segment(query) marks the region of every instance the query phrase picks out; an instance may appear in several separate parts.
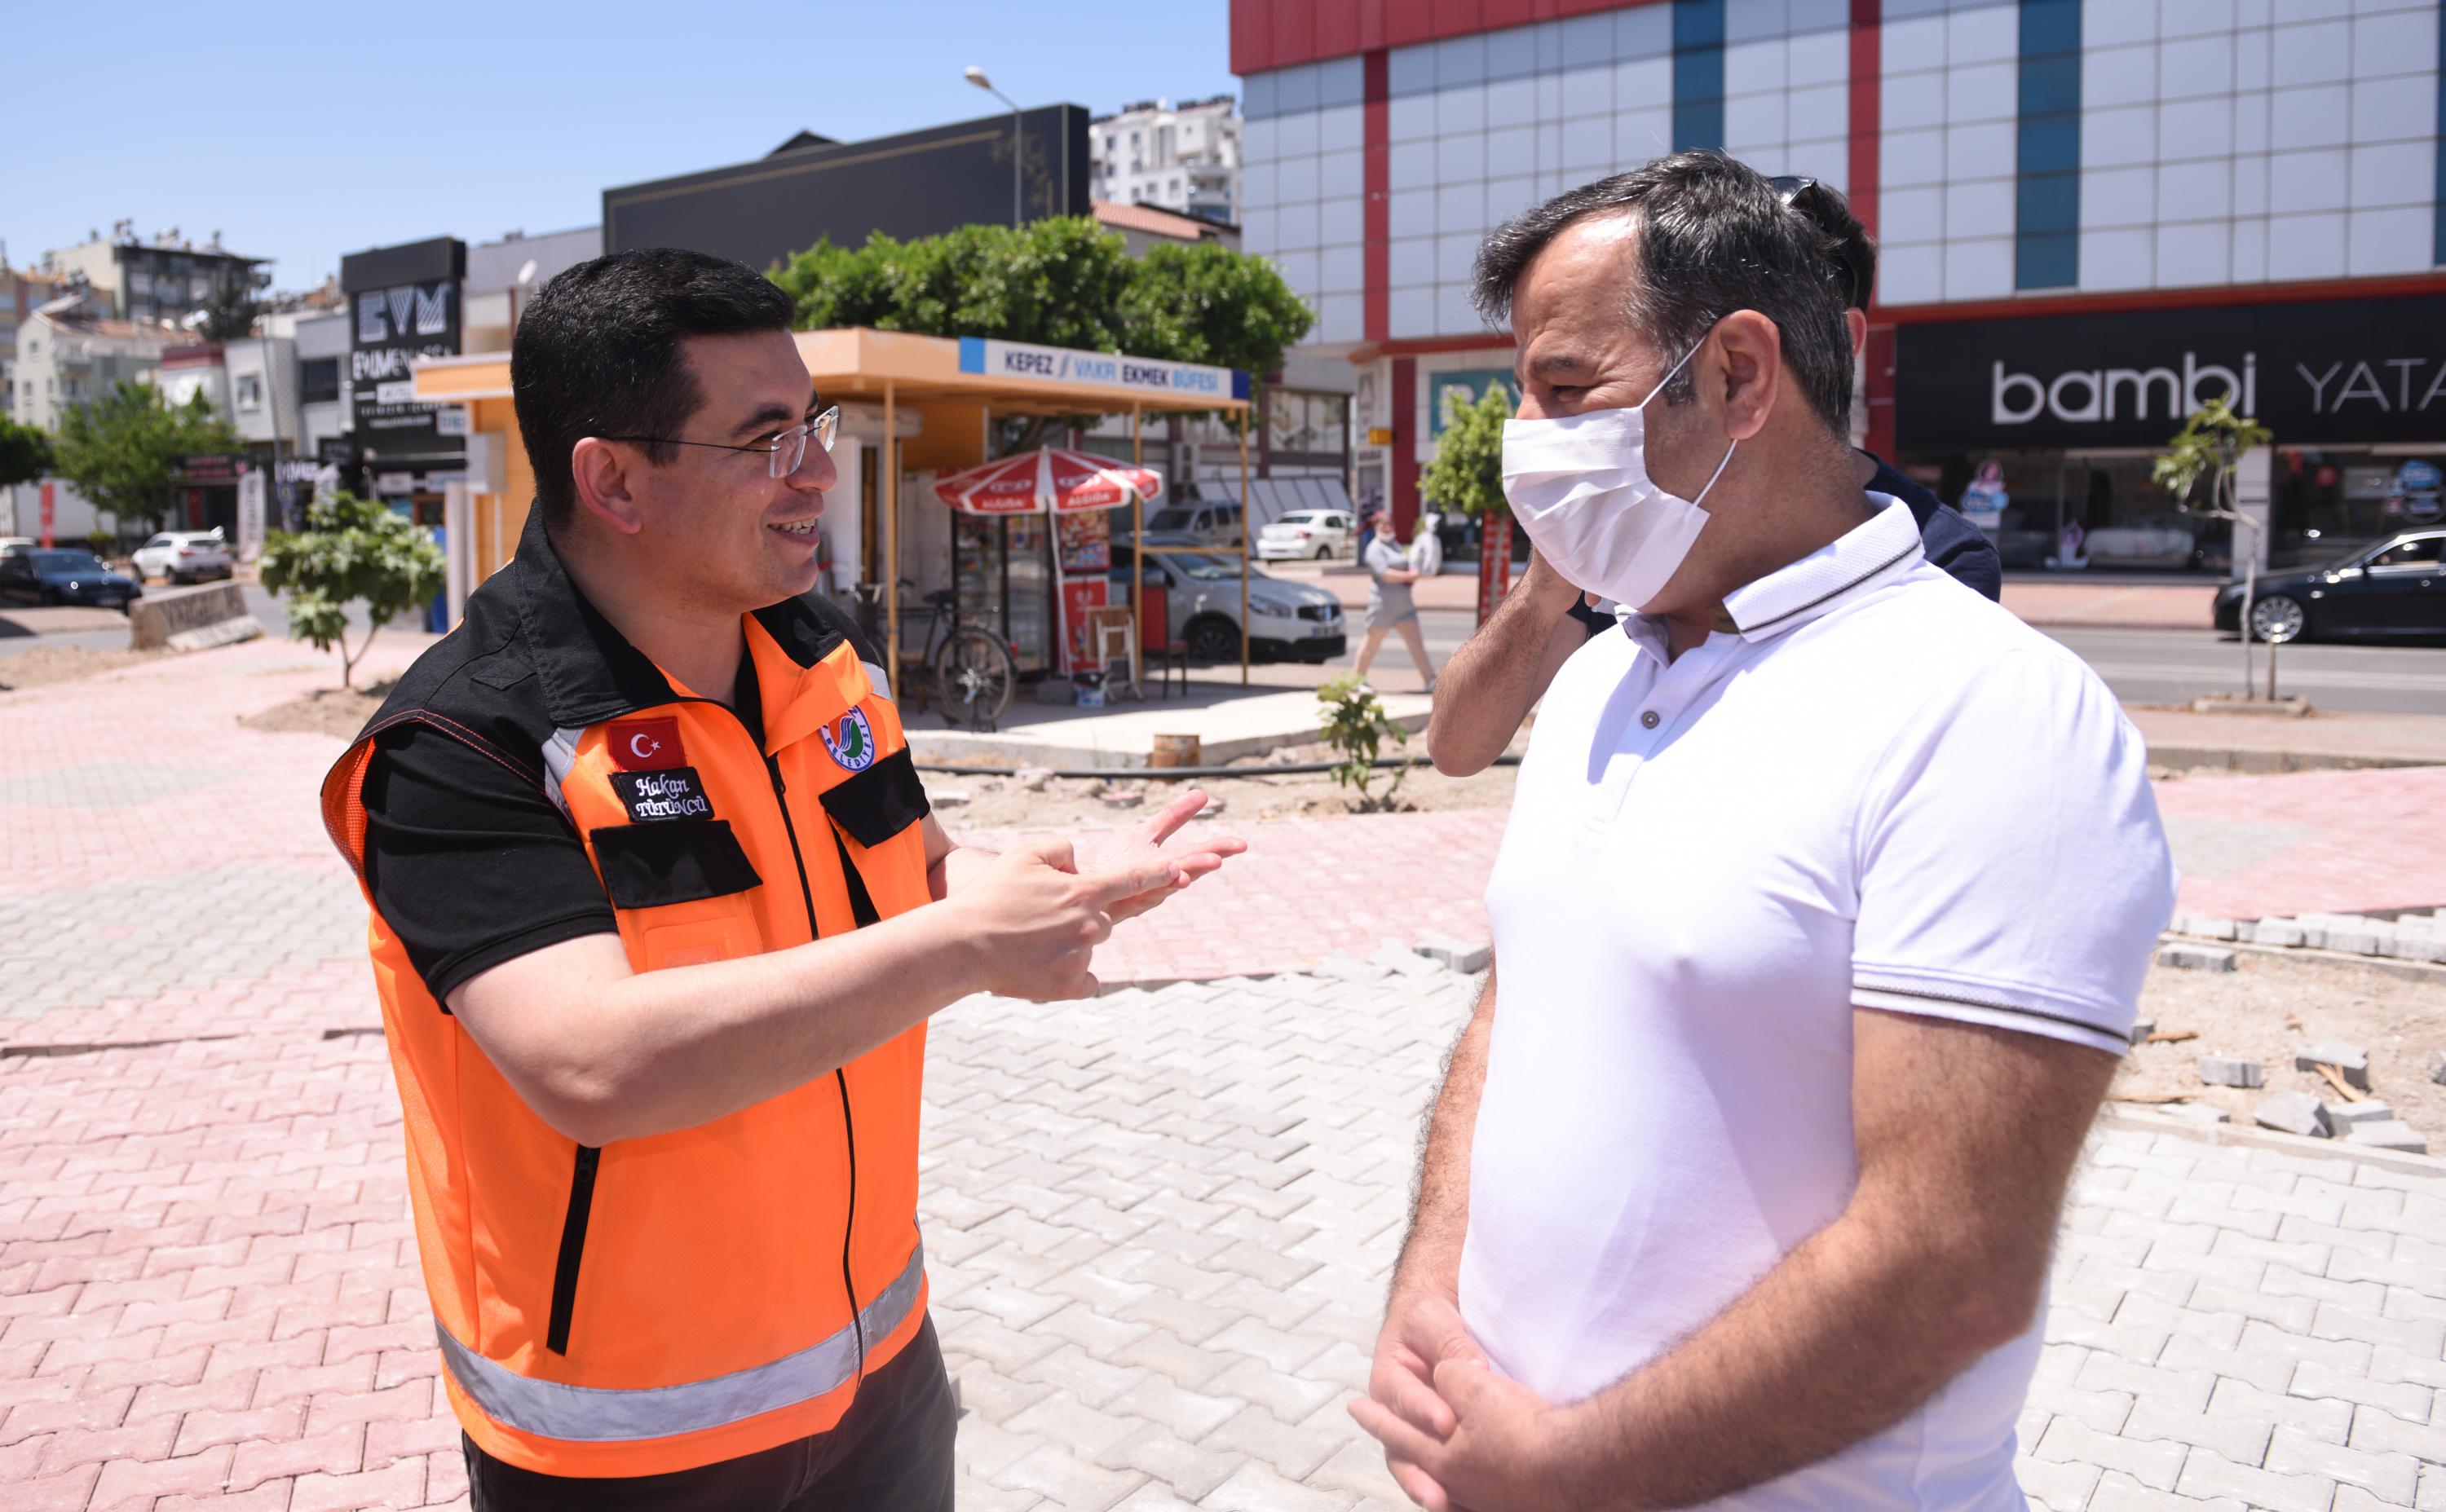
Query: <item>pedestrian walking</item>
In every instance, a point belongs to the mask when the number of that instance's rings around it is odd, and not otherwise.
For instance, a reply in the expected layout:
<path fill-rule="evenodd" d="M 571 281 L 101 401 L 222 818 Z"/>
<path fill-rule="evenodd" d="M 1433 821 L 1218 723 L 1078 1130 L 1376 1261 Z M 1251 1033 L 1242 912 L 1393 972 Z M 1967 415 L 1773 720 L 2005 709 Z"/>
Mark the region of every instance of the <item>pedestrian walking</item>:
<path fill-rule="evenodd" d="M 417 662 L 325 782 L 325 817 L 372 905 L 371 954 L 400 1093 L 423 1268 L 476 1508 L 950 1508 L 955 1409 L 932 1327 L 914 1204 L 926 1019 L 980 989 L 1045 1000 L 1093 993 L 1092 944 L 1240 849 L 1232 841 L 1164 848 L 1199 795 L 1187 793 L 1127 843 L 1090 860 L 1053 841 L 993 855 L 953 845 L 931 815 L 875 650 L 814 587 L 837 411 L 817 398 L 792 338 L 790 300 L 750 268 L 691 252 L 653 249 L 593 259 L 555 277 L 524 311 L 511 351 L 512 387 L 536 495 L 514 561 L 469 596 L 463 624 Z"/>
<path fill-rule="evenodd" d="M 1350 1408 L 1414 1499 L 1482 1512 L 1606 1505 L 2016 1510 L 2015 1428 L 2040 1351 L 2048 1258 L 2069 1173 L 2120 1057 L 2174 880 L 2138 737 L 2103 683 L 2072 655 L 1931 565 L 1907 505 L 1861 491 L 1846 432 L 1853 373 L 1841 289 L 1825 270 L 1822 233 L 1755 173 L 1717 153 L 1692 151 L 1564 194 L 1492 233 L 1477 259 L 1476 302 L 1515 330 L 1523 400 L 1502 440 L 1506 495 L 1554 574 L 1633 611 L 1571 655 L 1533 731 L 1487 897 L 1496 965 L 1448 1065 L 1365 1397 Z"/>
<path fill-rule="evenodd" d="M 1564 578 L 1533 546 L 1523 583 L 1451 659 L 1439 686 L 1444 695 L 1432 711 L 1426 737 L 1431 759 L 1446 775 L 1464 775 L 1482 770 L 1505 750 L 1570 655 L 1591 637 L 1615 627 L 1617 618 Z M 1911 511 L 1929 563 L 1991 600 L 2001 600 L 2002 562 L 1992 540 L 1962 513 L 1874 454 L 1855 447 L 1852 460 L 1854 478 L 1864 492 L 1897 498 Z M 1865 349 L 1868 303 L 1875 275 L 1876 249 L 1840 194 L 1809 178 L 1780 177 L 1769 181 L 1779 198 L 1821 233 L 1826 273 L 1843 291 L 1847 332 L 1855 358 Z"/>
<path fill-rule="evenodd" d="M 1423 689 L 1432 694 L 1436 685 L 1436 671 L 1425 647 L 1411 588 L 1422 574 L 1413 566 L 1410 551 L 1400 542 L 1389 513 L 1379 511 L 1363 519 L 1364 541 L 1359 559 L 1370 577 L 1367 606 L 1368 622 L 1353 670 L 1362 682 L 1389 632 L 1398 631 L 1419 673 Z"/>

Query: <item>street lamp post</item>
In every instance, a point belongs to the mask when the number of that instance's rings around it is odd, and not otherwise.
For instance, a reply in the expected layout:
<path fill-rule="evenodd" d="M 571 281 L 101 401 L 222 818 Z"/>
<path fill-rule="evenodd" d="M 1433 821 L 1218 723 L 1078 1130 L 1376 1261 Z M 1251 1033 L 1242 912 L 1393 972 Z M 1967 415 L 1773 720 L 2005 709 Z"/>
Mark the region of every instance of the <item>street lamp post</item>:
<path fill-rule="evenodd" d="M 1013 229 L 1021 227 L 1023 217 L 1022 167 L 1023 123 L 1024 118 L 1019 106 L 1007 96 L 993 86 L 982 68 L 972 65 L 964 69 L 964 76 L 969 83 L 989 93 L 1011 109 L 1014 119 L 1013 158 Z"/>

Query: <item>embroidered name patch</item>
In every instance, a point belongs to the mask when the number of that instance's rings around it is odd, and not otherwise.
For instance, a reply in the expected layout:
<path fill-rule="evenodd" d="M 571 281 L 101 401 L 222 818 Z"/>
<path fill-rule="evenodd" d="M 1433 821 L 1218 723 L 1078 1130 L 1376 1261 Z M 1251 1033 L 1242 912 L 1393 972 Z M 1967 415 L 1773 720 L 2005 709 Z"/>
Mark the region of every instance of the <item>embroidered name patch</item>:
<path fill-rule="evenodd" d="M 821 736 L 826 748 L 837 764 L 853 773 L 864 770 L 875 759 L 875 738 L 869 718 L 862 709 L 854 706 L 834 725 L 823 727 Z"/>
<path fill-rule="evenodd" d="M 609 777 L 633 823 L 680 820 L 701 820 L 712 818 L 713 810 L 697 771 L 689 765 L 659 770 L 612 773 Z"/>
<path fill-rule="evenodd" d="M 615 765 L 623 771 L 665 770 L 684 766 L 687 762 L 675 716 L 614 720 L 606 731 L 606 749 Z"/>

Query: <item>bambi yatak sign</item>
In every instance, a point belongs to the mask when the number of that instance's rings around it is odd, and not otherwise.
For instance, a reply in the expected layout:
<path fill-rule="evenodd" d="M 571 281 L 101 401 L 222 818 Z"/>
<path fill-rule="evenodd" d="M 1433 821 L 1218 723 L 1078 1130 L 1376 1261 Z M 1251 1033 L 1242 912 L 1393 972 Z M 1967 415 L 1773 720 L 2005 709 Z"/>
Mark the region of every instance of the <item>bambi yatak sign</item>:
<path fill-rule="evenodd" d="M 1898 333 L 1895 386 L 1897 442 L 1905 451 L 2161 446 L 2191 412 L 2220 397 L 2269 426 L 2283 445 L 2436 440 L 2446 434 L 2446 300 L 2412 298 L 2048 316 L 2036 309 L 2023 320 L 1914 324 Z"/>

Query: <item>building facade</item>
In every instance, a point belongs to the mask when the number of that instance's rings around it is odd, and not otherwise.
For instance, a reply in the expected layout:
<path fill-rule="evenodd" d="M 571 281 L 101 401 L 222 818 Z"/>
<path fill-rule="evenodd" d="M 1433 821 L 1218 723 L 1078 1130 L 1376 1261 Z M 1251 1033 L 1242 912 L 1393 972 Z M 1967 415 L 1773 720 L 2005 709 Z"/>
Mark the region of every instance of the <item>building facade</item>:
<path fill-rule="evenodd" d="M 262 271 L 264 260 L 233 252 L 222 247 L 216 231 L 202 247 L 181 238 L 175 227 L 148 240 L 138 238 L 130 222 L 122 221 L 109 236 L 45 254 L 45 271 L 65 276 L 81 275 L 88 288 L 103 299 L 109 315 L 138 324 L 175 327 L 211 303 L 219 289 L 233 281 L 250 290 L 261 288 L 268 275 Z"/>
<path fill-rule="evenodd" d="M 185 333 L 100 316 L 89 299 L 71 308 L 37 311 L 19 327 L 12 371 L 15 419 L 19 423 L 56 433 L 65 410 L 101 397 L 116 384 L 155 382 L 166 352 L 189 342 Z"/>
<path fill-rule="evenodd" d="M 2319 557 L 2440 508 L 2418 484 L 2446 447 L 2446 177 L 2439 0 L 1461 0 L 1427 7 L 1375 0 L 1232 0 L 1232 66 L 1245 79 L 1245 247 L 1271 257 L 1318 312 L 1317 348 L 1355 364 L 1358 492 L 1381 491 L 1406 521 L 1449 406 L 1511 380 L 1509 338 L 1483 326 L 1465 297 L 1471 259 L 1487 230 L 1550 196 L 1677 149 L 1720 148 L 1767 174 L 1805 175 L 1843 190 L 1882 248 L 1854 433 L 1955 502 L 1973 495 L 2011 567 L 2225 569 L 2234 543 L 2150 485 L 2149 458 L 2199 402 L 2228 392 L 2277 435 L 2243 470 L 2243 505 L 2264 526 L 2242 543 L 2278 562 Z"/>
<path fill-rule="evenodd" d="M 1117 203 L 1151 206 L 1229 225 L 1237 223 L 1241 207 L 1242 121 L 1232 95 L 1175 103 L 1161 100 L 1136 103 L 1089 123 L 1096 197 Z"/>

